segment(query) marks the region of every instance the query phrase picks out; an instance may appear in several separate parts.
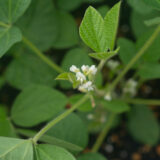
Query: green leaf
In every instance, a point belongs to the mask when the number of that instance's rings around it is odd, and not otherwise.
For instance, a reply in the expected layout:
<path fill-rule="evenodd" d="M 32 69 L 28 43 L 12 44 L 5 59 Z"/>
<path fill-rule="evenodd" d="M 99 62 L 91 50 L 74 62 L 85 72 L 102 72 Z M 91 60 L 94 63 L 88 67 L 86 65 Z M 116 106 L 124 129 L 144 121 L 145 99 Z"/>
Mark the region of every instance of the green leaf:
<path fill-rule="evenodd" d="M 58 48 L 62 49 L 71 47 L 77 44 L 79 40 L 78 31 L 77 24 L 76 26 L 75 20 L 72 15 L 66 12 L 61 11 L 57 11 L 56 15 L 57 15 L 59 27 L 59 34 L 56 40 L 57 41 L 54 41 L 52 46 L 55 48 L 60 49 Z"/>
<path fill-rule="evenodd" d="M 31 86 L 24 89 L 16 99 L 13 105 L 11 112 L 12 119 L 16 124 L 20 126 L 29 127 L 34 126 L 40 123 L 48 120 L 55 116 L 64 109 L 65 105 L 66 105 L 67 101 L 66 97 L 60 92 L 46 86 L 38 85 L 31 85 Z"/>
<path fill-rule="evenodd" d="M 65 148 L 71 151 L 79 152 L 83 150 L 83 148 L 73 144 L 60 139 L 53 137 L 55 136 L 43 135 L 44 136 L 40 137 L 39 141 L 54 145 Z M 33 137 L 35 136 L 37 132 L 31 130 L 21 129 L 17 129 L 17 132 L 22 135 L 25 136 L 29 137 Z"/>
<path fill-rule="evenodd" d="M 0 136 L 11 137 L 16 137 L 16 134 L 14 129 L 8 117 L 7 118 L 7 113 L 5 107 L 0 105 Z"/>
<path fill-rule="evenodd" d="M 141 65 L 140 68 L 137 73 L 139 76 L 145 80 L 158 79 L 160 79 L 160 64 L 158 63 L 145 63 Z"/>
<path fill-rule="evenodd" d="M 23 15 L 23 14 L 28 7 L 31 1 L 32 0 L 1 0 L 0 3 L 0 21 L 1 21 L 7 24 L 11 24 L 15 22 L 15 20 L 16 22 L 18 18 Z"/>
<path fill-rule="evenodd" d="M 67 80 L 71 82 L 72 83 L 74 83 L 76 80 L 76 78 L 74 74 L 69 72 L 65 72 L 61 74 L 56 77 L 56 80 Z"/>
<path fill-rule="evenodd" d="M 111 58 L 117 54 L 119 52 L 120 48 L 119 46 L 115 51 L 110 51 L 103 53 L 93 53 L 89 54 L 90 56 L 96 59 L 101 60 L 107 60 Z"/>
<path fill-rule="evenodd" d="M 20 0 L 22 1 L 16 0 L 1 0 L 0 3 L 0 45 L 0 57 L 1 57 L 9 50 L 12 45 L 20 41 L 21 41 L 22 37 L 21 32 L 17 27 L 12 26 L 12 22 L 13 24 L 25 11 L 29 5 L 30 4 L 30 0 Z"/>
<path fill-rule="evenodd" d="M 160 130 L 158 122 L 154 116 L 154 115 L 150 109 L 149 110 L 148 106 L 138 105 L 133 107 L 132 106 L 131 112 L 129 114 L 128 124 L 128 128 L 130 132 L 130 133 L 134 139 L 142 143 L 150 145 L 154 145 L 158 142 L 160 133 Z"/>
<path fill-rule="evenodd" d="M 160 40 L 160 36 L 157 36 L 153 43 L 150 46 L 145 52 L 141 58 L 144 62 L 156 62 L 160 59 L 159 48 Z M 152 34 L 153 34 L 154 30 L 151 30 L 149 31 L 142 36 L 137 40 L 136 45 L 137 50 L 139 50 L 146 42 Z"/>
<path fill-rule="evenodd" d="M 29 8 L 26 12 L 19 20 L 17 23 L 17 24 L 20 28 L 21 29 L 24 36 L 37 46 L 40 50 L 45 51 L 50 48 L 51 48 L 52 44 L 57 41 L 58 35 L 60 31 L 59 28 L 58 19 L 58 15 L 53 3 L 52 0 L 33 0 Z"/>
<path fill-rule="evenodd" d="M 46 135 L 55 137 L 56 138 L 63 140 L 70 143 L 74 144 L 83 148 L 85 148 L 88 142 L 88 137 L 85 124 L 83 122 L 76 114 L 72 113 L 67 117 L 51 128 L 46 134 Z"/>
<path fill-rule="evenodd" d="M 58 8 L 68 11 L 70 11 L 74 10 L 80 6 L 82 4 L 83 0 L 69 0 L 66 4 L 66 0 L 56 0 L 56 5 L 57 3 Z"/>
<path fill-rule="evenodd" d="M 36 160 L 63 160 L 61 159 L 66 160 L 76 160 L 68 151 L 62 148 L 56 146 L 44 144 L 39 145 L 35 146 L 36 154 Z"/>
<path fill-rule="evenodd" d="M 120 10 L 121 2 L 118 3 L 112 7 L 106 15 L 104 19 L 104 31 L 103 35 L 105 32 L 105 42 L 106 40 L 105 44 L 107 44 L 107 47 L 111 50 L 115 49 L 114 48 L 116 36 L 119 22 L 119 18 Z"/>
<path fill-rule="evenodd" d="M 98 153 L 86 153 L 88 154 L 84 154 L 80 156 L 79 156 L 77 160 L 107 160 L 105 157 Z"/>
<path fill-rule="evenodd" d="M 0 45 L 1 43 L 0 48 L 0 57 L 2 57 L 9 49 L 12 45 L 20 41 L 21 41 L 22 37 L 21 32 L 17 27 L 4 27 L 0 25 Z"/>
<path fill-rule="evenodd" d="M 118 114 L 129 111 L 130 109 L 130 107 L 124 102 L 120 100 L 115 100 L 109 101 L 103 100 L 99 103 L 103 103 L 101 104 L 105 107 L 104 108 L 110 111 L 116 113 L 120 113 Z"/>
<path fill-rule="evenodd" d="M 145 3 L 151 7 L 155 8 L 156 9 L 160 10 L 160 0 L 143 0 Z"/>
<path fill-rule="evenodd" d="M 130 6 L 137 12 L 144 15 L 147 14 L 149 14 L 152 10 L 152 8 L 145 3 L 144 0 L 129 0 L 127 1 Z"/>
<path fill-rule="evenodd" d="M 119 38 L 118 41 L 119 42 L 117 42 L 121 49 L 120 48 L 120 52 L 119 56 L 121 60 L 125 65 L 129 63 L 129 62 L 135 55 L 137 51 L 136 48 L 135 44 L 130 40 L 125 38 Z"/>
<path fill-rule="evenodd" d="M 5 78 L 2 76 L 0 76 L 0 89 L 4 86 L 5 82 Z"/>
<path fill-rule="evenodd" d="M 28 160 L 33 160 L 33 151 L 32 144 L 31 140 L 26 140 L 16 139 L 10 138 L 0 137 L 0 160 L 21 160 L 19 159 Z"/>
<path fill-rule="evenodd" d="M 144 20 L 145 21 L 149 19 L 155 18 L 155 17 L 159 16 L 159 12 L 155 11 L 153 11 L 150 13 L 143 15 L 138 13 L 134 11 L 132 11 L 130 21 L 131 19 L 131 23 L 132 29 L 134 34 L 137 38 L 143 36 L 141 35 L 145 35 L 150 29 L 154 29 L 155 27 L 156 26 L 151 26 L 149 27 L 144 24 Z"/>
<path fill-rule="evenodd" d="M 92 110 L 93 108 L 90 100 L 87 100 L 87 101 L 83 103 L 83 104 L 78 107 L 78 110 L 83 112 L 87 112 Z M 79 101 L 84 95 L 82 94 L 76 94 L 74 95 L 69 98 L 69 103 L 70 101 L 71 105 L 73 105 Z"/>
<path fill-rule="evenodd" d="M 54 86 L 56 85 L 56 81 L 54 80 L 57 74 L 53 69 L 52 69 L 38 57 L 34 55 L 27 50 L 22 50 L 18 56 L 10 63 L 5 73 L 5 77 L 8 83 L 14 87 L 19 89 L 23 89 L 27 87 L 32 84 L 38 84 L 50 86 Z"/>
<path fill-rule="evenodd" d="M 90 6 L 86 11 L 83 19 L 79 29 L 80 35 L 83 41 L 91 48 L 96 52 L 104 52 L 106 51 L 108 46 L 107 45 L 103 35 L 104 33 L 104 21 L 102 17 L 94 8 Z"/>
<path fill-rule="evenodd" d="M 89 3 L 89 4 L 93 3 L 97 3 L 105 1 L 103 0 L 83 0 L 84 3 Z"/>
<path fill-rule="evenodd" d="M 155 17 L 155 18 L 148 20 L 147 19 L 144 23 L 148 26 L 151 26 L 160 24 L 160 17 Z"/>

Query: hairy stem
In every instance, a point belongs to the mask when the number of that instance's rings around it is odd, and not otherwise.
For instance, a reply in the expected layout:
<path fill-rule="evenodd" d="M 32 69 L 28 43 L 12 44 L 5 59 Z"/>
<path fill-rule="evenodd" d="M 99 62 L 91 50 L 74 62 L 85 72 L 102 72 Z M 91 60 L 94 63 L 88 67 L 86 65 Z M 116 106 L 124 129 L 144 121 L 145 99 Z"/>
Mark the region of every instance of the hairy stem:
<path fill-rule="evenodd" d="M 116 86 L 119 82 L 130 69 L 145 52 L 152 44 L 158 35 L 159 35 L 160 31 L 160 26 L 158 26 L 155 30 L 154 32 L 148 40 L 144 45 L 139 51 L 132 59 L 127 65 L 124 69 L 117 77 L 110 86 L 107 91 L 111 92 L 112 91 L 113 91 Z"/>
<path fill-rule="evenodd" d="M 52 61 L 41 52 L 34 44 L 27 39 L 28 38 L 23 37 L 23 41 L 26 45 L 27 47 L 28 45 L 28 49 L 29 48 L 38 56 L 47 64 L 53 69 L 57 72 L 60 73 L 64 72 L 63 69 L 60 68 L 57 64 Z"/>
<path fill-rule="evenodd" d="M 34 143 L 36 143 L 41 137 L 42 136 L 51 128 L 59 122 L 65 118 L 75 110 L 88 99 L 89 99 L 90 95 L 89 97 L 89 94 L 87 94 L 74 105 L 69 109 L 54 119 L 50 122 L 36 134 L 33 139 Z"/>
<path fill-rule="evenodd" d="M 152 105 L 159 105 L 160 107 L 160 100 L 152 99 L 143 99 L 135 98 L 131 99 L 127 98 L 125 99 L 121 99 L 124 101 L 128 103 L 135 104 L 139 104 Z"/>
<path fill-rule="evenodd" d="M 98 137 L 95 144 L 94 145 L 92 149 L 92 152 L 97 152 L 99 149 L 104 140 L 112 125 L 114 119 L 116 115 L 114 113 L 110 113 L 112 114 L 110 115 L 108 120 L 107 121 L 105 126 Z"/>

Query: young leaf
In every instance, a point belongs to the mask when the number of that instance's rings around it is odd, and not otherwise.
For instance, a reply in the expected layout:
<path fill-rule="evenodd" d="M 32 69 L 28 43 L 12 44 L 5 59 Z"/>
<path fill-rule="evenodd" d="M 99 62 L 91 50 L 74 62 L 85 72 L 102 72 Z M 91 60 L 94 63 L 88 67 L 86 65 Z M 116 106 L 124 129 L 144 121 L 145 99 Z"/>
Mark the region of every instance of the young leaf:
<path fill-rule="evenodd" d="M 67 101 L 66 97 L 60 92 L 46 86 L 38 85 L 31 85 L 31 86 L 24 89 L 16 99 L 13 105 L 11 112 L 12 119 L 17 125 L 21 126 L 30 127 L 36 125 L 40 123 L 48 120 L 55 116 L 64 109 L 65 106 Z"/>
<path fill-rule="evenodd" d="M 107 60 L 111 58 L 117 54 L 119 52 L 120 48 L 119 46 L 115 51 L 111 51 L 103 53 L 93 53 L 89 54 L 90 56 L 96 59 L 101 60 Z"/>
<path fill-rule="evenodd" d="M 10 138 L 0 137 L 0 160 L 4 160 L 2 159 L 9 160 L 21 160 L 19 159 L 28 160 L 33 160 L 33 151 L 32 144 L 31 140 L 26 140 L 16 139 Z"/>
<path fill-rule="evenodd" d="M 77 160 L 107 160 L 105 157 L 98 153 L 86 153 L 88 154 L 83 154 L 80 156 L 79 156 Z"/>
<path fill-rule="evenodd" d="M 108 13 L 106 15 L 104 19 L 104 31 L 103 35 L 105 32 L 105 40 L 106 40 L 105 44 L 107 44 L 107 47 L 111 50 L 115 49 L 114 48 L 116 36 L 119 22 L 119 18 L 120 10 L 121 2 L 118 3 L 110 9 Z"/>
<path fill-rule="evenodd" d="M 129 111 L 130 110 L 130 106 L 129 108 L 128 104 L 124 103 L 124 102 L 119 100 L 115 100 L 109 101 L 104 100 L 102 101 L 101 102 L 105 109 L 106 109 L 112 112 L 119 113 L 119 114 L 125 112 Z"/>
<path fill-rule="evenodd" d="M 84 17 L 80 26 L 80 31 L 79 29 L 80 35 L 81 37 L 84 42 L 91 48 L 96 52 L 104 52 L 108 49 L 107 48 L 103 34 L 104 34 L 103 31 L 104 25 L 104 21 L 102 17 L 94 8 L 90 6 L 86 11 Z"/>
<path fill-rule="evenodd" d="M 56 77 L 56 80 L 68 80 L 69 82 L 69 74 L 73 74 L 69 72 L 65 72 L 60 74 Z"/>
<path fill-rule="evenodd" d="M 138 105 L 133 107 L 132 108 L 130 113 L 129 111 L 128 128 L 129 130 L 131 135 L 132 135 L 134 139 L 142 143 L 150 145 L 154 145 L 158 142 L 160 133 L 160 130 L 158 122 L 154 116 L 154 115 L 151 110 L 150 110 L 148 106 Z"/>
<path fill-rule="evenodd" d="M 68 151 L 64 149 L 53 145 L 41 144 L 36 146 L 35 145 L 36 155 L 36 160 L 63 160 L 61 159 L 66 160 L 76 160 Z"/>
<path fill-rule="evenodd" d="M 82 120 L 75 114 L 73 113 L 61 121 L 49 130 L 46 134 L 46 135 L 60 139 L 70 143 L 74 144 L 83 148 L 85 148 L 88 142 L 88 137 L 86 127 Z"/>
<path fill-rule="evenodd" d="M 7 24 L 11 24 L 17 21 L 18 18 L 23 15 L 23 14 L 28 7 L 31 1 L 32 0 L 0 0 L 0 21 L 1 21 Z"/>
<path fill-rule="evenodd" d="M 1 23 L 0 26 L 0 57 L 2 57 L 9 49 L 12 45 L 20 41 L 21 41 L 22 37 L 21 32 L 17 27 L 13 27 L 9 26 L 7 27 L 1 26 Z"/>

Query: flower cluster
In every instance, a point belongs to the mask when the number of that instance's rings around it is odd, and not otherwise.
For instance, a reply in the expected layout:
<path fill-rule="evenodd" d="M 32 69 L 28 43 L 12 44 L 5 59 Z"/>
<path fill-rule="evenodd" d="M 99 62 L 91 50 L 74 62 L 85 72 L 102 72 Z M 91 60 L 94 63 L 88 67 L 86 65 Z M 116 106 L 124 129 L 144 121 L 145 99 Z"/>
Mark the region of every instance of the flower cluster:
<path fill-rule="evenodd" d="M 97 71 L 97 67 L 96 69 L 95 65 L 87 66 L 89 65 L 82 65 L 81 70 L 74 65 L 73 64 L 70 68 L 70 71 L 76 74 L 76 78 L 77 82 L 79 82 L 78 90 L 82 92 L 84 92 L 93 91 L 94 89 L 93 83 L 92 80 L 93 82 L 93 77 L 96 73 Z"/>
<path fill-rule="evenodd" d="M 125 87 L 123 89 L 123 93 L 128 94 L 132 95 L 130 96 L 135 96 L 135 95 L 137 91 L 136 87 L 137 89 L 137 82 L 135 80 L 131 79 L 129 79 L 126 83 Z"/>

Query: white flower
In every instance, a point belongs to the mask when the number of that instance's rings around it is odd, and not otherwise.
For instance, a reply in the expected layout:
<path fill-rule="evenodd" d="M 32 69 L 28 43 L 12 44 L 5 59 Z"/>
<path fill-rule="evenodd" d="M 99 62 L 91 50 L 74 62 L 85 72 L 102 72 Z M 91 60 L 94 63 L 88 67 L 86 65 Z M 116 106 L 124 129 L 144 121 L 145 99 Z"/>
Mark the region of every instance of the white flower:
<path fill-rule="evenodd" d="M 125 93 L 128 93 L 132 95 L 133 97 L 136 93 L 137 82 L 135 80 L 131 79 L 129 79 L 126 84 L 126 85 L 123 89 L 124 94 Z"/>
<path fill-rule="evenodd" d="M 118 67 L 120 64 L 118 61 L 113 60 L 109 60 L 107 64 L 107 65 L 110 69 L 114 69 Z"/>
<path fill-rule="evenodd" d="M 112 98 L 110 94 L 111 93 L 107 93 L 104 97 L 105 100 L 110 101 L 112 100 Z"/>
<path fill-rule="evenodd" d="M 80 85 L 78 89 L 82 92 L 85 92 L 94 90 L 94 88 L 91 81 L 89 81 L 85 83 L 81 85 Z"/>
<path fill-rule="evenodd" d="M 94 76 L 96 74 L 97 70 L 98 69 L 94 66 L 96 65 L 92 65 L 89 69 L 89 73 L 93 74 Z"/>
<path fill-rule="evenodd" d="M 89 66 L 87 65 L 82 65 L 82 67 L 81 68 L 85 75 L 86 74 L 89 72 Z"/>
<path fill-rule="evenodd" d="M 78 68 L 74 65 L 73 64 L 70 68 L 71 73 L 72 72 L 75 72 L 76 73 L 80 71 L 79 68 Z"/>
<path fill-rule="evenodd" d="M 93 120 L 94 119 L 94 115 L 90 113 L 90 114 L 87 115 L 87 119 L 89 120 Z"/>
<path fill-rule="evenodd" d="M 77 81 L 81 81 L 79 82 L 84 83 L 82 82 L 86 80 L 86 79 L 85 75 L 83 73 L 79 72 L 77 72 L 76 75 Z"/>

